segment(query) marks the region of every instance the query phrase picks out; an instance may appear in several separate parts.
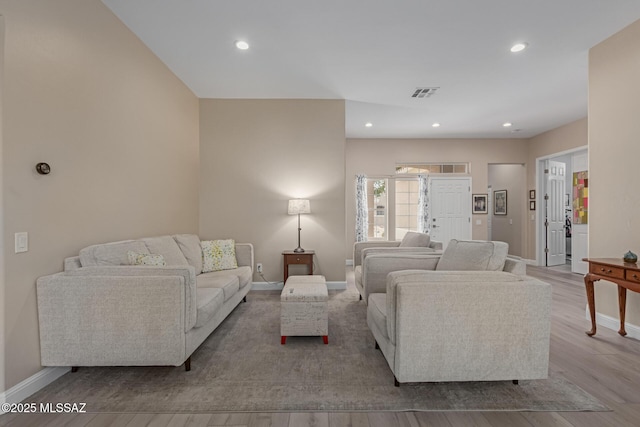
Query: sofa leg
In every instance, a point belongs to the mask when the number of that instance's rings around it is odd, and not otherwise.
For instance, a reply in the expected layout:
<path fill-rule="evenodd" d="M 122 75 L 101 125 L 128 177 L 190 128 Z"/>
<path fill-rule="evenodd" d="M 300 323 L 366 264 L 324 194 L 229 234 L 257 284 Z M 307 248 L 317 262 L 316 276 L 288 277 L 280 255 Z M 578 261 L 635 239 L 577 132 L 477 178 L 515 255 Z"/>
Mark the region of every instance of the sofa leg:
<path fill-rule="evenodd" d="M 362 295 L 359 295 L 359 300 L 363 300 Z"/>
<path fill-rule="evenodd" d="M 379 344 L 378 345 L 377 341 L 375 341 L 375 349 L 378 350 L 380 349 Z"/>
<path fill-rule="evenodd" d="M 189 356 L 184 363 L 185 367 L 185 371 L 190 371 L 191 369 L 191 356 Z"/>
<path fill-rule="evenodd" d="M 394 383 L 395 387 L 400 387 L 400 384 L 396 377 L 394 375 Z"/>
<path fill-rule="evenodd" d="M 74 373 L 78 371 L 78 367 L 76 366 L 72 366 L 71 368 L 71 372 Z"/>
<path fill-rule="evenodd" d="M 324 335 L 326 336 L 323 336 L 323 341 L 326 346 L 328 343 L 328 335 Z"/>
<path fill-rule="evenodd" d="M 281 336 L 281 345 L 285 345 L 286 343 L 286 336 Z"/>
<path fill-rule="evenodd" d="M 244 302 L 247 302 L 247 299 L 245 295 L 242 301 Z"/>
<path fill-rule="evenodd" d="M 512 380 L 512 382 L 514 385 L 518 385 L 519 384 L 519 380 Z"/>

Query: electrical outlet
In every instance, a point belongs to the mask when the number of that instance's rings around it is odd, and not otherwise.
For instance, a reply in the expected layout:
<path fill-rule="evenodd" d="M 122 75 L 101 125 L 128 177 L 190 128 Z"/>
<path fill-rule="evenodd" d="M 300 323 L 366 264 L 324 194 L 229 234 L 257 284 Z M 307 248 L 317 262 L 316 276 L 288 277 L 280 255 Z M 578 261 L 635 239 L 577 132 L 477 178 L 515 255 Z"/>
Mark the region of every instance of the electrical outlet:
<path fill-rule="evenodd" d="M 263 267 L 262 263 L 257 263 L 257 271 L 258 273 L 262 273 L 263 271 Z"/>

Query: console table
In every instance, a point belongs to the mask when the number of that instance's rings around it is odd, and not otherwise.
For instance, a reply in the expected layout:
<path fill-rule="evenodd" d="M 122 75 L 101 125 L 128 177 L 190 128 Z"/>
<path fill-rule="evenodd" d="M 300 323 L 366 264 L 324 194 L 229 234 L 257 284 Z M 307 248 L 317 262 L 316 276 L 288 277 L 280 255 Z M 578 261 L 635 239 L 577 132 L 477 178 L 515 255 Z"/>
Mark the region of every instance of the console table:
<path fill-rule="evenodd" d="M 292 251 L 284 251 L 282 252 L 284 259 L 284 282 L 285 284 L 289 275 L 289 265 L 295 264 L 304 265 L 308 265 L 308 274 L 313 276 L 313 258 L 316 251 L 310 250 L 305 250 L 305 252 L 297 252 L 290 250 Z"/>
<path fill-rule="evenodd" d="M 587 335 L 592 336 L 596 334 L 594 281 L 605 280 L 618 284 L 618 295 L 620 326 L 618 333 L 623 336 L 627 334 L 625 330 L 626 289 L 640 293 L 640 267 L 635 263 L 625 263 L 621 259 L 611 258 L 584 258 L 583 261 L 589 262 L 589 271 L 584 277 L 588 304 L 592 326 L 591 330 L 586 332 Z"/>

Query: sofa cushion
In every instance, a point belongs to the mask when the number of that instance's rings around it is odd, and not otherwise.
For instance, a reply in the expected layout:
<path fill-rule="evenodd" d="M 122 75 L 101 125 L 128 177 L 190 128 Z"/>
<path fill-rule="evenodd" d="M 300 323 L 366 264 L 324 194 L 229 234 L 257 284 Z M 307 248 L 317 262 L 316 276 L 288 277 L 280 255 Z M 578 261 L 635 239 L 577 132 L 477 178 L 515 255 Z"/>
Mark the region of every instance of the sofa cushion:
<path fill-rule="evenodd" d="M 369 295 L 367 311 L 368 311 L 368 316 L 371 318 L 385 338 L 389 338 L 387 323 L 386 293 L 374 293 Z"/>
<path fill-rule="evenodd" d="M 216 288 L 198 288 L 196 292 L 197 296 L 197 311 L 195 327 L 200 327 L 206 324 L 222 306 L 224 301 L 224 293 L 222 289 Z"/>
<path fill-rule="evenodd" d="M 158 237 L 153 237 L 141 239 L 146 245 L 150 253 L 163 255 L 167 266 L 184 266 L 189 265 L 186 259 L 172 236 L 160 236 Z"/>
<path fill-rule="evenodd" d="M 130 266 L 131 265 L 142 265 L 161 266 L 165 266 L 166 264 L 163 256 L 159 254 L 146 254 L 129 251 L 127 253 Z"/>
<path fill-rule="evenodd" d="M 218 288 L 223 290 L 224 294 L 224 301 L 226 301 L 239 291 L 239 280 L 237 276 L 232 274 L 225 274 L 221 272 L 211 272 L 202 274 L 196 277 L 196 283 L 198 288 Z"/>
<path fill-rule="evenodd" d="M 223 240 L 201 241 L 201 245 L 203 253 L 203 273 L 214 271 L 219 271 L 223 270 L 234 269 L 238 267 L 235 252 L 235 242 L 232 238 Z"/>
<path fill-rule="evenodd" d="M 399 247 L 428 247 L 430 242 L 430 236 L 425 233 L 411 232 L 407 232 L 400 243 Z"/>
<path fill-rule="evenodd" d="M 89 246 L 80 250 L 79 254 L 82 267 L 106 265 L 129 265 L 129 261 L 127 252 L 131 251 L 139 253 L 149 254 L 150 252 L 144 242 L 140 240 L 129 240 L 95 245 Z"/>
<path fill-rule="evenodd" d="M 172 236 L 189 264 L 195 268 L 196 275 L 202 272 L 203 255 L 202 257 L 202 249 L 200 245 L 200 240 L 198 236 L 193 234 L 181 234 Z"/>
<path fill-rule="evenodd" d="M 484 241 L 460 240 L 452 239 L 442 255 L 436 267 L 437 271 L 499 271 L 503 270 L 508 252 L 508 244 L 504 242 L 494 241 Z"/>

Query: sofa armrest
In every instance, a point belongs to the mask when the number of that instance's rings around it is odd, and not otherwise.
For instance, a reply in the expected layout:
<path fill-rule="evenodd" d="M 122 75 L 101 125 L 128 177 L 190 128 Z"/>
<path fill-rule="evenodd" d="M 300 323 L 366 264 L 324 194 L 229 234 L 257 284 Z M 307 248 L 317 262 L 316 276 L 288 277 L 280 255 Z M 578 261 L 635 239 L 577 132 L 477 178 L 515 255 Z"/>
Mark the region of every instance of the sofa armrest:
<path fill-rule="evenodd" d="M 91 267 L 84 267 L 55 275 L 42 277 L 37 281 L 45 283 L 51 278 L 56 278 L 58 284 L 65 284 L 65 279 L 73 277 L 79 277 L 81 282 L 85 278 L 99 277 L 93 282 L 100 283 L 101 278 L 115 277 L 115 282 L 120 282 L 125 284 L 136 283 L 136 278 L 142 276 L 170 276 L 181 277 L 184 284 L 185 332 L 191 329 L 196 323 L 197 308 L 196 289 L 197 291 L 195 269 L 191 266 L 182 266 L 178 267 L 172 266 L 95 266 Z"/>
<path fill-rule="evenodd" d="M 364 292 L 363 298 L 368 302 L 368 296 L 373 293 L 386 293 L 387 276 L 389 273 L 402 270 L 434 270 L 440 258 L 441 254 L 427 253 L 410 253 L 395 254 L 385 253 L 373 254 L 366 257 L 363 262 L 361 279 Z"/>
<path fill-rule="evenodd" d="M 431 240 L 428 247 L 434 250 L 435 251 L 442 251 L 443 249 L 443 243 L 439 241 L 437 241 Z"/>
<path fill-rule="evenodd" d="M 521 258 L 509 255 L 505 260 L 505 265 L 503 271 L 515 274 L 521 276 L 526 276 L 526 264 Z"/>
<path fill-rule="evenodd" d="M 178 367 L 186 358 L 185 331 L 189 329 L 187 323 L 189 316 L 186 304 L 188 289 L 183 275 L 162 275 L 106 276 L 87 274 L 70 275 L 65 273 L 54 274 L 37 279 L 37 295 L 41 350 L 41 361 L 44 366 L 76 366 L 172 364 Z M 191 308 L 195 312 L 195 292 Z"/>
<path fill-rule="evenodd" d="M 386 248 L 397 247 L 400 245 L 400 241 L 370 241 L 366 242 L 358 242 L 354 243 L 354 248 L 353 259 L 354 267 L 362 264 L 362 250 L 368 248 L 379 247 Z"/>
<path fill-rule="evenodd" d="M 253 272 L 254 260 L 254 249 L 252 244 L 248 243 L 236 243 L 235 247 L 236 253 L 236 257 L 238 266 L 250 266 Z"/>

